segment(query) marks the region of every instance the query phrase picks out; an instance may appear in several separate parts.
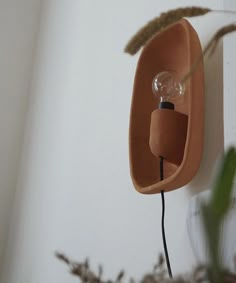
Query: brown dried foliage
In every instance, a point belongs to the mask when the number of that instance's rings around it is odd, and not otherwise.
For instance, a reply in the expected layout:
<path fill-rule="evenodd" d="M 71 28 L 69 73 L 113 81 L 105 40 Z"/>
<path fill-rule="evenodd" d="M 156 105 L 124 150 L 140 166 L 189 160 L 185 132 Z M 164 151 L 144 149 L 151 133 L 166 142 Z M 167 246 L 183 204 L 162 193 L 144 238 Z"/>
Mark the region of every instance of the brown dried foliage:
<path fill-rule="evenodd" d="M 138 52 L 138 51 L 155 33 L 159 32 L 171 24 L 172 24 L 176 22 L 184 17 L 193 17 L 206 14 L 207 13 L 211 11 L 211 10 L 207 8 L 195 7 L 186 7 L 184 8 L 180 8 L 168 11 L 168 12 L 163 13 L 158 17 L 150 21 L 135 34 L 128 43 L 124 51 L 132 55 L 133 55 Z"/>
<path fill-rule="evenodd" d="M 158 17 L 150 21 L 135 34 L 128 43 L 124 51 L 132 55 L 138 52 L 139 49 L 146 44 L 146 42 L 152 38 L 154 34 L 161 31 L 168 26 L 176 22 L 184 17 L 191 17 L 203 15 L 209 12 L 217 12 L 216 10 L 212 10 L 208 8 L 196 7 L 187 7 L 181 8 L 176 9 L 163 13 Z M 236 31 L 236 23 L 232 23 L 232 24 L 225 26 L 218 30 L 212 38 L 204 49 L 202 53 L 196 60 L 193 64 L 190 69 L 183 77 L 180 81 L 184 82 L 193 74 L 199 64 L 203 59 L 206 54 L 212 55 L 214 52 L 221 38 L 230 33 Z M 230 12 L 234 13 L 236 11 L 225 11 Z M 218 12 L 224 12 L 223 10 Z"/>
<path fill-rule="evenodd" d="M 101 265 L 98 266 L 98 271 L 97 273 L 91 270 L 88 259 L 87 259 L 83 262 L 78 263 L 69 259 L 68 257 L 61 253 L 56 253 L 55 256 L 60 260 L 66 264 L 68 265 L 70 273 L 75 276 L 79 277 L 82 283 L 120 283 L 122 280 L 124 276 L 124 271 L 122 270 L 119 272 L 115 280 L 103 280 L 102 277 L 103 273 L 103 269 Z"/>
<path fill-rule="evenodd" d="M 156 264 L 154 264 L 152 272 L 145 274 L 140 280 L 136 280 L 132 278 L 128 281 L 131 283 L 209 283 L 213 283 L 210 279 L 207 267 L 203 265 L 199 266 L 190 274 L 183 276 L 179 276 L 173 279 L 168 279 L 166 270 L 164 266 L 165 262 L 163 255 L 160 255 Z M 102 279 L 103 270 L 101 265 L 99 265 L 97 273 L 91 270 L 88 259 L 81 263 L 75 262 L 71 260 L 65 255 L 60 253 L 56 253 L 56 257 L 63 262 L 68 265 L 70 273 L 80 279 L 82 283 L 122 283 L 125 275 L 124 271 L 122 270 L 119 272 L 115 280 L 106 280 Z M 224 283 L 236 283 L 236 275 L 228 272 L 224 272 Z"/>

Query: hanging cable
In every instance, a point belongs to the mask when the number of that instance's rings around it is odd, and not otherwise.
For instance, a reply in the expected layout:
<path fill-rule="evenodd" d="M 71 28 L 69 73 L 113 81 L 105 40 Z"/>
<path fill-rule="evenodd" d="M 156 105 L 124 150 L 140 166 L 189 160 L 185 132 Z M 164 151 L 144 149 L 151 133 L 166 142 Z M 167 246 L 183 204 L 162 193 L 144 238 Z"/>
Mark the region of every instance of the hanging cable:
<path fill-rule="evenodd" d="M 166 244 L 165 229 L 165 225 L 164 221 L 165 217 L 165 203 L 164 192 L 162 189 L 161 193 L 162 203 L 162 218 L 161 222 L 162 230 L 162 234 L 163 244 L 165 256 L 168 272 L 170 278 L 173 278 L 172 273 L 171 267 L 169 259 L 167 243 Z M 160 180 L 161 182 L 164 178 L 164 159 L 161 155 L 160 157 Z"/>

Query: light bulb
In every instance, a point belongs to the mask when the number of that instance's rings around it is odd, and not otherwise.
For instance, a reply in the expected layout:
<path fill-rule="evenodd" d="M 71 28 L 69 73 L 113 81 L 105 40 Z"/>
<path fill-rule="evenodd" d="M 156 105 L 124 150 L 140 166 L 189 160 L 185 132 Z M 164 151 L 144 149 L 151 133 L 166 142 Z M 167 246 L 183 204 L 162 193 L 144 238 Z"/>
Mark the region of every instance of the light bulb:
<path fill-rule="evenodd" d="M 158 158 L 161 156 L 167 161 L 176 165 L 180 165 L 183 159 L 185 151 L 185 146 L 187 134 L 188 116 L 183 113 L 174 110 L 173 98 L 177 97 L 184 94 L 184 86 L 178 78 L 176 73 L 172 71 L 164 71 L 159 73 L 154 77 L 152 85 L 153 91 L 156 97 L 158 97 L 160 102 L 158 108 L 152 111 L 151 118 L 150 129 L 149 144 L 152 154 Z"/>
<path fill-rule="evenodd" d="M 173 103 L 168 102 L 170 98 L 171 99 L 175 98 L 184 94 L 185 90 L 185 86 L 179 79 L 176 72 L 172 71 L 162 71 L 155 76 L 152 83 L 152 88 L 154 95 L 160 99 L 160 103 L 159 107 L 162 108 L 169 108 L 174 109 L 174 107 Z M 166 107 L 161 107 L 163 106 L 168 106 Z"/>

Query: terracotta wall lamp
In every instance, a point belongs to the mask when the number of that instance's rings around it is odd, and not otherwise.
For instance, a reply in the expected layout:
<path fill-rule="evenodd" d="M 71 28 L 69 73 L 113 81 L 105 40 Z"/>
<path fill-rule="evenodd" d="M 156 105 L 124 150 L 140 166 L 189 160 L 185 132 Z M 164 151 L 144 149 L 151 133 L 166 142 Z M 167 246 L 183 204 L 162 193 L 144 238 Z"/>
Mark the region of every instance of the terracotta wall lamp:
<path fill-rule="evenodd" d="M 143 49 L 139 59 L 135 75 L 132 104 L 131 108 L 129 142 L 130 152 L 130 166 L 133 183 L 137 191 L 144 194 L 152 194 L 177 189 L 189 183 L 198 170 L 201 160 L 203 148 L 204 120 L 204 74 L 203 63 L 200 63 L 193 75 L 186 81 L 184 86 L 179 83 L 178 79 L 184 76 L 202 52 L 200 43 L 196 32 L 187 20 L 184 19 L 156 34 L 146 45 Z M 175 86 L 174 90 L 179 96 L 172 95 L 165 97 L 168 92 L 169 83 Z M 163 158 L 164 180 L 160 175 L 160 158 Z M 153 95 L 153 91 L 160 95 L 160 86 L 164 92 L 164 97 L 157 98 Z M 164 81 L 164 88 L 162 84 Z"/>

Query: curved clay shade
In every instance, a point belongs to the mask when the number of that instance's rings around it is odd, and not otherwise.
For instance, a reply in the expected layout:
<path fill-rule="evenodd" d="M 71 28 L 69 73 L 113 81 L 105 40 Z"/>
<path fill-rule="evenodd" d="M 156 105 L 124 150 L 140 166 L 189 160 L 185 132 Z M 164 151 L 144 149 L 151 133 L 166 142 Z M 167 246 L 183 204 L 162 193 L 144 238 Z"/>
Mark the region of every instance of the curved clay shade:
<path fill-rule="evenodd" d="M 157 108 L 159 102 L 152 93 L 152 81 L 156 74 L 162 71 L 169 70 L 176 71 L 180 78 L 187 73 L 191 66 L 200 55 L 202 51 L 197 34 L 188 21 L 183 19 L 160 33 L 156 34 L 147 44 L 142 51 L 137 67 L 134 84 L 133 96 L 131 110 L 129 139 L 130 153 L 130 162 L 131 176 L 135 187 L 138 192 L 146 194 L 151 194 L 158 193 L 162 190 L 169 191 L 182 187 L 190 181 L 196 173 L 199 167 L 202 155 L 203 145 L 204 121 L 204 82 L 203 63 L 200 63 L 193 75 L 188 80 L 185 84 L 185 94 L 177 98 L 172 102 L 175 104 L 175 110 L 188 116 L 188 123 L 183 158 L 179 165 L 175 165 L 165 160 L 164 163 L 164 180 L 160 182 L 159 163 L 159 159 L 154 156 L 151 151 L 149 146 L 150 126 L 152 112 Z M 165 119 L 162 126 L 165 127 Z M 175 143 L 175 139 L 170 142 Z"/>

